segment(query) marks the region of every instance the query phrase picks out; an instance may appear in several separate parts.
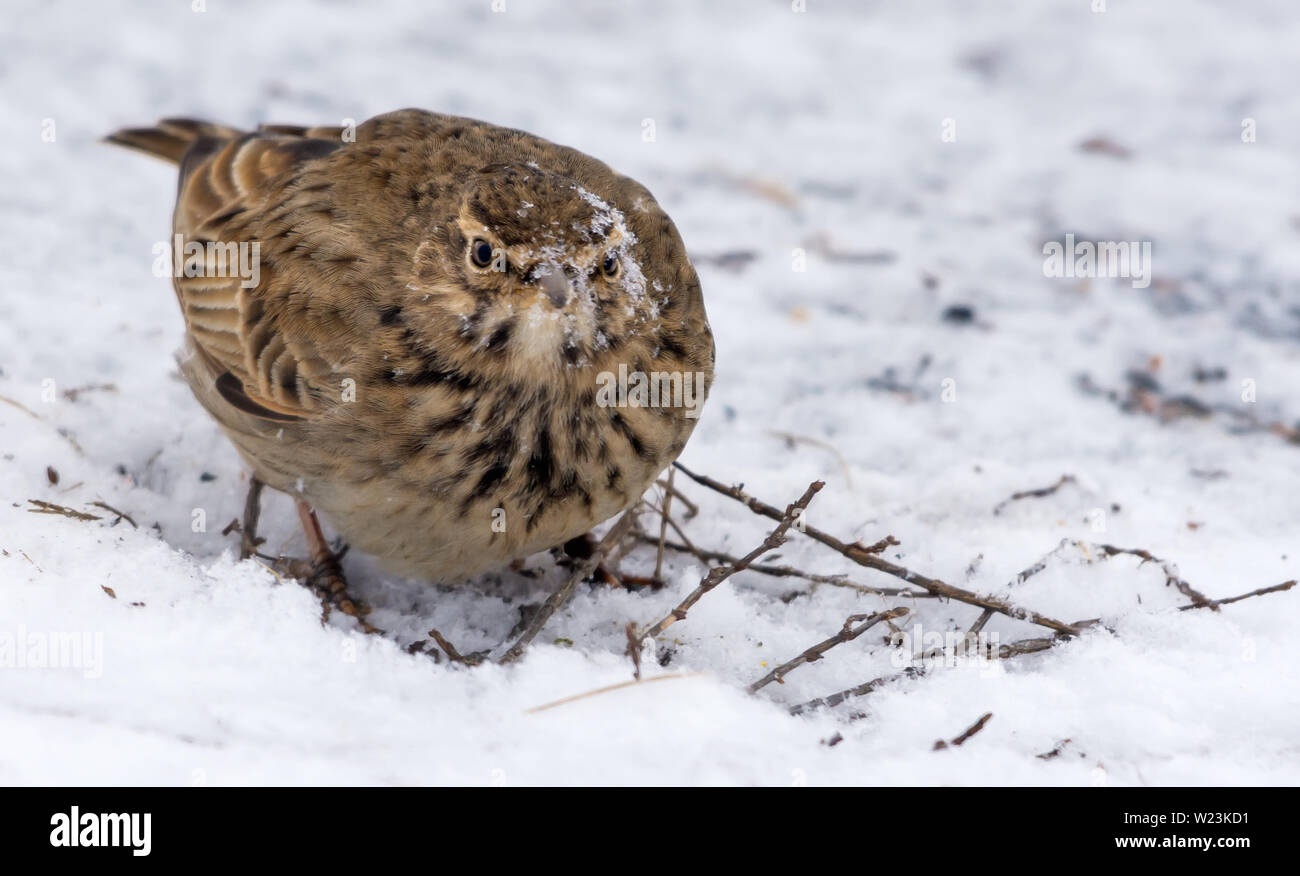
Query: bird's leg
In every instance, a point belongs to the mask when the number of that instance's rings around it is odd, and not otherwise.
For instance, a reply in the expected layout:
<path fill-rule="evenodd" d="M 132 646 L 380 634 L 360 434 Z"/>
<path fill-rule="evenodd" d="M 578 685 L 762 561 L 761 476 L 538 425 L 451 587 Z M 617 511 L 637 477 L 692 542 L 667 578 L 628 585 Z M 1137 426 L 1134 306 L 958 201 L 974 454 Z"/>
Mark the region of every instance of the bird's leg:
<path fill-rule="evenodd" d="M 248 559 L 257 553 L 257 548 L 265 541 L 256 535 L 260 514 L 260 497 L 264 484 L 255 476 L 251 476 L 249 484 L 249 488 L 245 502 L 241 527 L 240 560 Z"/>
<path fill-rule="evenodd" d="M 611 569 L 605 562 L 600 562 L 593 573 L 593 580 L 615 588 L 624 587 L 634 590 L 647 585 L 657 590 L 663 583 L 644 576 L 624 575 Z M 562 547 L 563 553 L 573 560 L 581 561 L 590 557 L 600 541 L 590 532 L 569 540 Z"/>
<path fill-rule="evenodd" d="M 320 526 L 316 513 L 306 501 L 297 499 L 296 506 L 304 531 L 310 556 L 310 570 L 305 582 L 320 596 L 327 618 L 330 609 L 334 607 L 357 620 L 368 633 L 379 631 L 364 620 L 367 610 L 350 597 L 340 561 L 342 553 L 336 554 L 330 550 Z"/>

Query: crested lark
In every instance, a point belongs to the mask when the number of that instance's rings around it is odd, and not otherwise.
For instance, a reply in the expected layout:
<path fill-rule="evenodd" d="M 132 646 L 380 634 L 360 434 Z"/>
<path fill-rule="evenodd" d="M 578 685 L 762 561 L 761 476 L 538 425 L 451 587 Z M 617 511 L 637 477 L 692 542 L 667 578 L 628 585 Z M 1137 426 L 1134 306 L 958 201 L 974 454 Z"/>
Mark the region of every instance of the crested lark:
<path fill-rule="evenodd" d="M 259 480 L 296 498 L 315 560 L 330 562 L 313 510 L 318 509 L 346 540 L 398 574 L 444 580 L 463 578 L 567 541 L 631 505 L 684 447 L 712 378 L 714 347 L 698 280 L 674 224 L 644 187 L 585 154 L 518 131 L 457 117 L 406 109 L 373 118 L 355 129 L 266 126 L 253 133 L 191 120 L 165 120 L 153 128 L 120 130 L 107 139 L 178 163 L 181 182 L 173 222 L 177 242 L 195 254 L 174 282 L 188 332 L 181 369 L 199 402 L 221 425 Z M 230 270 L 230 244 L 256 244 L 255 282 Z"/>

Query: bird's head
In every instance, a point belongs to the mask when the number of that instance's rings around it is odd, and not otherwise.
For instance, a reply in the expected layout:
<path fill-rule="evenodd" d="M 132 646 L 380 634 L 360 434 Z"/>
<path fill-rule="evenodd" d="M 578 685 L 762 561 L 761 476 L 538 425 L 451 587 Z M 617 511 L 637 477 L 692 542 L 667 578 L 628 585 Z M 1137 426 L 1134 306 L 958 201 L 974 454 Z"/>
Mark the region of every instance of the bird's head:
<path fill-rule="evenodd" d="M 453 311 L 459 339 L 475 351 L 507 357 L 527 368 L 586 366 L 627 344 L 637 334 L 654 335 L 661 306 L 680 283 L 680 265 L 662 263 L 655 241 L 643 243 L 636 230 L 655 236 L 663 233 L 656 220 L 663 212 L 641 186 L 607 172 L 592 187 L 605 190 L 599 195 L 573 176 L 529 162 L 487 164 L 467 176 L 453 215 L 443 222 L 417 261 L 430 268 L 421 275 L 437 284 L 440 302 Z M 618 192 L 632 192 L 632 203 L 622 204 Z"/>

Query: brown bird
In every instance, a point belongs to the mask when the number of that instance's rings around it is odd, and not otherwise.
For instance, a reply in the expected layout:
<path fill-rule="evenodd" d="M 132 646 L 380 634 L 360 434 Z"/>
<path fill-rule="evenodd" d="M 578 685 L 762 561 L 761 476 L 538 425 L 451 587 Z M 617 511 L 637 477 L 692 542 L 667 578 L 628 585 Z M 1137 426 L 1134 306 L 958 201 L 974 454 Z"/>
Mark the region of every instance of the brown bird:
<path fill-rule="evenodd" d="M 441 580 L 461 579 L 568 541 L 633 504 L 684 447 L 713 377 L 714 346 L 699 282 L 673 223 L 644 187 L 583 153 L 519 131 L 459 117 L 402 109 L 351 128 L 267 126 L 251 133 L 193 120 L 165 120 L 150 128 L 121 130 L 106 139 L 180 164 L 180 181 L 173 226 L 180 257 L 174 283 L 188 332 L 180 367 L 196 397 L 226 432 L 255 474 L 248 515 L 256 522 L 259 480 L 296 498 L 317 572 L 343 579 L 312 511 L 318 509 L 348 543 L 369 553 L 392 573 Z"/>

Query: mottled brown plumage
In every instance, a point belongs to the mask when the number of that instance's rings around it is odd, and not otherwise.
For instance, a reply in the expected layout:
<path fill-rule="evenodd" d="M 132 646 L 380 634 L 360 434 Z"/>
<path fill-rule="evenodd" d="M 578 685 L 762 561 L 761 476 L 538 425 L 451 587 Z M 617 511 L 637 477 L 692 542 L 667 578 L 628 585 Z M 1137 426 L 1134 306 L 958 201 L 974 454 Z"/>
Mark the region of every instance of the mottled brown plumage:
<path fill-rule="evenodd" d="M 346 540 L 397 573 L 442 580 L 462 578 L 563 542 L 628 507 L 681 451 L 695 423 L 683 406 L 613 407 L 597 404 L 597 375 L 603 372 L 700 372 L 711 382 L 714 350 L 698 280 L 674 225 L 645 188 L 585 154 L 520 132 L 462 118 L 404 109 L 358 125 L 354 139 L 338 128 L 267 127 L 254 134 L 183 119 L 116 133 L 108 139 L 178 162 L 181 176 L 173 230 L 187 242 L 258 243 L 261 276 L 246 289 L 240 276 L 217 276 L 210 258 L 203 274 L 174 282 L 190 338 L 181 368 L 198 399 L 226 431 L 259 479 L 315 506 Z M 479 242 L 491 245 L 491 265 L 476 264 Z"/>

